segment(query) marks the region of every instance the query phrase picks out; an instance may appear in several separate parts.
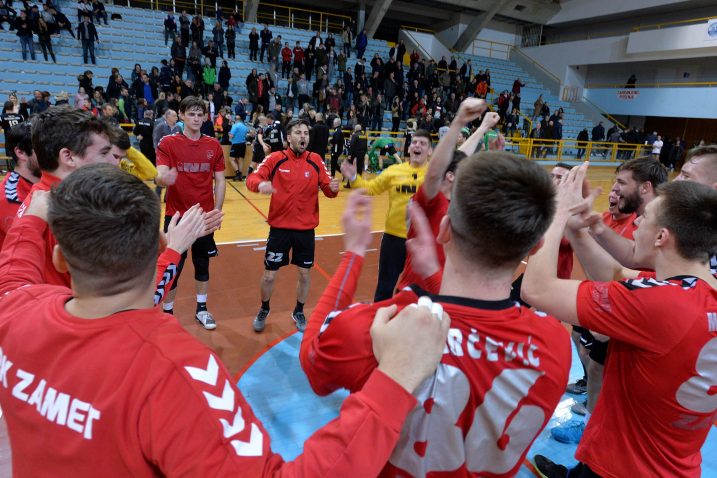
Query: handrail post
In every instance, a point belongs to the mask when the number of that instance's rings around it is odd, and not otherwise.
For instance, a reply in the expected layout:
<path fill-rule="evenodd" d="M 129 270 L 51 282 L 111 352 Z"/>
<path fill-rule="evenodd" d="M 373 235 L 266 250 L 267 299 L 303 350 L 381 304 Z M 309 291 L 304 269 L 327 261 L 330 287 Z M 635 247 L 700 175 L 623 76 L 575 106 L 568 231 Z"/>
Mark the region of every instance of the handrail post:
<path fill-rule="evenodd" d="M 309 29 L 311 32 L 312 28 L 312 18 L 310 13 L 309 18 Z"/>
<path fill-rule="evenodd" d="M 291 8 L 290 11 L 290 28 L 294 28 L 294 14 L 295 13 L 291 12 Z"/>

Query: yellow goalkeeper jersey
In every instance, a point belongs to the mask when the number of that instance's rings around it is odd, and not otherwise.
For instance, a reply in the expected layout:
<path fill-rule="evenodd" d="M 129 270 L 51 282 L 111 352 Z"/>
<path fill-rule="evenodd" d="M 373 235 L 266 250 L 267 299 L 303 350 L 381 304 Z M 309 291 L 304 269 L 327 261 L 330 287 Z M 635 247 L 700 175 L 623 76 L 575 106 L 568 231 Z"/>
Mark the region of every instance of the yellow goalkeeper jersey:
<path fill-rule="evenodd" d="M 403 238 L 407 238 L 407 222 L 406 211 L 409 201 L 423 182 L 428 165 L 427 163 L 419 167 L 414 167 L 408 161 L 390 166 L 375 178 L 368 180 L 358 177 L 351 184 L 352 188 L 365 188 L 368 195 L 378 195 L 386 191 L 389 191 L 389 209 L 386 217 L 385 232 L 392 235 Z"/>

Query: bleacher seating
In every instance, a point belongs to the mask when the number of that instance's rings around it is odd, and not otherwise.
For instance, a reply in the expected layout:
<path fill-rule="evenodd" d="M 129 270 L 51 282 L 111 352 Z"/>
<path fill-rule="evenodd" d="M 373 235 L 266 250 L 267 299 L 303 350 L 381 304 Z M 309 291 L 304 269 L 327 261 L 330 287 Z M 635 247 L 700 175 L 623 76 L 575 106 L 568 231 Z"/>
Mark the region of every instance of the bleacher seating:
<path fill-rule="evenodd" d="M 495 97 L 504 90 L 511 91 L 514 80 L 519 78 L 527 85 L 521 88 L 521 109 L 526 116 L 532 117 L 533 105 L 541 93 L 550 108 L 551 114 L 562 107 L 564 111 L 563 139 L 575 139 L 580 131 L 585 127 L 590 131 L 594 125 L 567 102 L 562 101 L 555 95 L 551 94 L 545 86 L 512 61 L 472 55 L 461 55 L 460 59 L 471 60 L 474 73 L 487 68 L 491 71 L 491 86 L 495 91 Z"/>
<path fill-rule="evenodd" d="M 111 68 L 118 67 L 128 82 L 135 63 L 139 63 L 147 70 L 160 65 L 160 60 L 169 57 L 169 46 L 164 45 L 163 22 L 166 12 L 132 8 L 115 5 L 107 5 L 108 14 L 116 13 L 122 16 L 122 20 L 110 20 L 108 26 L 97 24 L 100 43 L 96 45 L 97 66 L 83 64 L 81 45 L 65 31 L 58 37 L 53 37 L 53 44 L 58 60 L 57 65 L 43 61 L 39 45 L 35 46 L 37 61 L 22 61 L 19 42 L 14 33 L 6 30 L 0 32 L 0 60 L 3 64 L 3 73 L 0 79 L 0 97 L 6 97 L 11 91 L 16 91 L 19 97 L 24 96 L 30 98 L 34 89 L 41 89 L 55 95 L 63 91 L 68 93 L 71 102 L 78 87 L 77 76 L 87 69 L 94 71 L 94 85 L 106 87 Z M 492 86 L 497 93 L 505 89 L 510 90 L 514 79 L 520 77 L 526 84 L 522 91 L 522 109 L 526 112 L 532 111 L 534 101 L 541 92 L 553 111 L 562 106 L 565 111 L 563 138 L 574 139 L 583 127 L 592 127 L 589 121 L 575 111 L 568 103 L 562 102 L 522 69 L 509 61 L 463 54 L 462 58 L 471 58 L 475 74 L 480 69 L 490 68 L 492 75 Z M 229 92 L 235 99 L 246 93 L 245 80 L 253 67 L 266 72 L 269 64 L 249 61 L 248 34 L 252 27 L 261 30 L 261 25 L 247 23 L 237 35 L 236 60 L 228 60 L 232 75 Z M 293 45 L 299 39 L 305 47 L 314 32 L 278 26 L 269 26 L 273 33 Z M 368 44 L 364 57 L 370 60 L 377 52 L 385 59 L 389 49 L 387 42 L 371 39 Z M 74 4 L 63 3 L 67 15 L 76 24 Z M 386 110 L 384 121 L 384 130 L 390 130 L 390 110 Z M 279 80 L 277 91 L 283 95 L 286 90 L 286 80 Z M 206 16 L 207 38 L 213 24 L 213 19 Z M 341 36 L 334 34 L 338 51 L 341 47 Z M 348 63 L 352 67 L 355 62 L 355 51 Z"/>

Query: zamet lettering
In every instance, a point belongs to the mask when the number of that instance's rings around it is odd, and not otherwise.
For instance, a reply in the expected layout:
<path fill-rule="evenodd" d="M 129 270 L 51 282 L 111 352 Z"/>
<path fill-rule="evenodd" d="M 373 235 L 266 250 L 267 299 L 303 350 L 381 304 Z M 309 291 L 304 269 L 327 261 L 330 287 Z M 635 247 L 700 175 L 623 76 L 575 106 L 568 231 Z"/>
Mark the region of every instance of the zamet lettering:
<path fill-rule="evenodd" d="M 68 428 L 82 435 L 84 439 L 91 440 L 93 436 L 93 423 L 101 418 L 101 412 L 93 407 L 92 404 L 51 387 L 46 380 L 20 368 L 15 368 L 12 374 L 13 364 L 0 347 L 0 382 L 5 389 L 11 389 L 11 395 L 20 401 L 35 408 L 37 413 L 49 421 Z"/>

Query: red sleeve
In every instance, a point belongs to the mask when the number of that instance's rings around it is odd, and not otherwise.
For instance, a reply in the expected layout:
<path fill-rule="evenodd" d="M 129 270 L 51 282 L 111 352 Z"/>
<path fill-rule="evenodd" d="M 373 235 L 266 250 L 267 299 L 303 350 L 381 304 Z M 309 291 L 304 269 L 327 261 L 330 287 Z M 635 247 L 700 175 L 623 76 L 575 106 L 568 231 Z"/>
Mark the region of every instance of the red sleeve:
<path fill-rule="evenodd" d="M 163 301 L 166 294 L 171 288 L 173 282 L 177 275 L 177 268 L 182 256 L 175 250 L 167 248 L 160 255 L 157 262 L 156 288 L 154 298 L 154 304 L 157 305 Z"/>
<path fill-rule="evenodd" d="M 334 198 L 338 196 L 338 192 L 331 191 L 330 186 L 331 178 L 328 171 L 327 171 L 325 163 L 319 155 L 314 154 L 315 158 L 314 159 L 318 166 L 319 170 L 319 185 L 325 196 L 330 198 Z"/>
<path fill-rule="evenodd" d="M 276 155 L 272 153 L 273 154 L 268 155 L 255 171 L 246 178 L 246 187 L 251 191 L 257 193 L 259 192 L 259 183 L 270 180 L 270 173 L 276 161 Z"/>
<path fill-rule="evenodd" d="M 326 319 L 319 334 L 312 343 L 302 364 L 313 390 L 320 395 L 325 395 L 342 387 L 354 392 L 360 389 L 378 365 L 373 353 L 372 341 L 370 335 L 370 328 L 378 306 L 374 304 L 357 304 L 341 312 L 331 313 Z"/>
<path fill-rule="evenodd" d="M 161 138 L 157 146 L 156 151 L 156 162 L 157 166 L 166 166 L 171 168 L 173 166 L 172 162 L 172 158 L 170 140 L 167 139 L 172 136 L 166 136 Z"/>
<path fill-rule="evenodd" d="M 300 362 L 315 392 L 320 394 L 318 386 L 314 389 L 314 383 L 318 383 L 321 372 L 319 369 L 321 364 L 315 363 L 313 359 L 319 346 L 319 336 L 323 328 L 332 320 L 331 313 L 346 309 L 353 301 L 364 258 L 347 251 L 343 255 L 340 263 L 330 282 L 321 296 L 308 321 L 302 340 L 300 351 Z"/>
<path fill-rule="evenodd" d="M 270 438 L 233 382 L 224 366 L 214 355 L 187 342 L 180 348 L 190 355 L 160 381 L 147 401 L 138 421 L 138 432 L 143 454 L 166 476 L 320 477 L 345 476 L 377 476 L 388 460 L 397 442 L 405 418 L 415 405 L 415 399 L 395 382 L 378 370 L 373 373 L 362 391 L 352 395 L 344 401 L 338 418 L 319 430 L 304 443 L 304 453 L 288 464 L 271 451 Z M 163 339 L 181 343 L 181 339 L 174 335 Z"/>
<path fill-rule="evenodd" d="M 0 256 L 0 295 L 29 284 L 44 284 L 44 276 L 46 257 L 44 234 L 48 226 L 46 222 L 37 216 L 25 215 L 14 220 L 7 234 Z"/>
<path fill-rule="evenodd" d="M 662 353 L 681 340 L 684 333 L 684 325 L 674 318 L 690 315 L 689 302 L 678 296 L 682 288 L 673 284 L 647 278 L 618 282 L 599 282 L 583 281 L 579 287 L 577 297 L 577 314 L 581 326 L 651 352 Z M 671 301 L 665 297 L 675 297 Z"/>
<path fill-rule="evenodd" d="M 217 140 L 216 145 L 216 149 L 217 153 L 214 165 L 214 172 L 220 172 L 224 171 L 226 166 L 225 161 L 223 150 L 220 143 Z"/>

